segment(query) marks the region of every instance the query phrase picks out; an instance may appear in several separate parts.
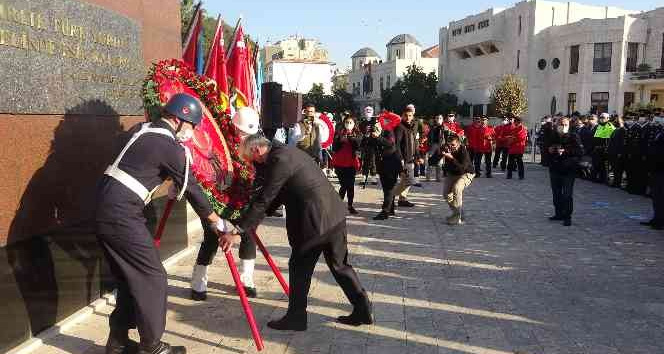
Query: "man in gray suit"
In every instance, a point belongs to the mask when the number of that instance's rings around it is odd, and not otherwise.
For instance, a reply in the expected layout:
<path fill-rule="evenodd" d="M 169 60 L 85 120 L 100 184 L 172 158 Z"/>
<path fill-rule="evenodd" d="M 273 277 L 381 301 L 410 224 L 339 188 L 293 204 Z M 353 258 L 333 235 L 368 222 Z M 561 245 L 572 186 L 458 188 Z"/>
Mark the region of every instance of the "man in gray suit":
<path fill-rule="evenodd" d="M 286 206 L 286 226 L 289 243 L 292 248 L 289 264 L 289 273 L 290 293 L 288 311 L 282 319 L 268 322 L 268 326 L 274 329 L 304 331 L 307 327 L 307 298 L 315 265 L 322 253 L 331 272 L 354 308 L 350 316 L 341 316 L 337 320 L 342 323 L 356 326 L 373 323 L 369 299 L 348 259 L 345 205 L 332 185 L 322 173 L 320 169 L 304 151 L 277 143 L 272 143 L 260 135 L 252 135 L 242 142 L 242 152 L 246 159 L 261 167 L 264 172 L 264 182 L 261 190 L 254 198 L 245 215 L 238 221 L 237 226 L 240 231 L 253 229 L 258 226 L 268 210 L 282 204 Z"/>

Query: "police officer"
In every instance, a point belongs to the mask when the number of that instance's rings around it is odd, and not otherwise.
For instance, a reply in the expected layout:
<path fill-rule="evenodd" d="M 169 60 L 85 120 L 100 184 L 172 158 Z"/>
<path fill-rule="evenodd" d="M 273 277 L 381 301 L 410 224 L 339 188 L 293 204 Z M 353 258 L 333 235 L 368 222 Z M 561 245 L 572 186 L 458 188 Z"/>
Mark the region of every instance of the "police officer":
<path fill-rule="evenodd" d="M 647 167 L 645 162 L 647 157 L 646 148 L 647 144 L 644 135 L 644 129 L 647 124 L 647 119 L 644 113 L 641 113 L 637 121 L 628 127 L 625 138 L 627 167 L 626 165 L 627 181 L 627 191 L 631 194 L 638 194 L 642 195 L 646 193 L 647 185 Z"/>
<path fill-rule="evenodd" d="M 178 142 L 190 139 L 193 135 L 193 126 L 199 123 L 202 117 L 201 106 L 197 99 L 187 94 L 176 94 L 163 109 L 162 118 L 152 123 L 139 124 L 130 130 L 133 135 L 114 162 L 106 171 L 99 188 L 96 218 L 97 237 L 111 270 L 117 281 L 117 294 L 116 307 L 109 319 L 110 333 L 106 348 L 106 354 L 122 354 L 132 345 L 128 338 L 128 329 L 137 327 L 140 337 L 139 354 L 186 354 L 185 347 L 173 347 L 161 340 L 166 325 L 167 277 L 151 235 L 146 226 L 143 210 L 150 201 L 152 194 L 166 178 L 171 177 L 180 190 L 178 198 L 185 196 L 200 217 L 206 219 L 213 229 L 219 228 L 221 219 L 215 214 L 189 169 L 190 156 Z M 220 239 L 221 247 L 226 251 L 232 245 L 233 237 L 223 234 Z"/>
<path fill-rule="evenodd" d="M 370 304 L 366 291 L 362 288 L 356 273 L 348 262 L 346 223 L 346 217 L 343 203 L 332 185 L 316 166 L 307 161 L 306 154 L 299 150 L 276 143 L 272 144 L 266 139 L 258 135 L 252 135 L 243 142 L 243 154 L 255 164 L 262 165 L 265 170 L 265 181 L 262 189 L 249 206 L 248 211 L 237 223 L 239 230 L 255 229 L 265 216 L 265 210 L 280 203 L 286 206 L 286 228 L 292 251 L 289 261 L 289 275 L 290 291 L 288 311 L 282 319 L 268 322 L 269 327 L 278 330 L 291 330 L 302 331 L 307 329 L 307 299 L 314 267 L 322 253 L 330 270 L 354 308 L 352 315 L 339 317 L 338 322 L 355 326 L 373 323 Z"/>
<path fill-rule="evenodd" d="M 191 287 L 191 298 L 196 301 L 201 301 L 206 300 L 208 279 L 207 274 L 208 267 L 214 258 L 219 247 L 219 239 L 214 228 L 209 225 L 206 221 L 202 220 L 204 235 L 192 274 Z M 243 234 L 239 249 L 240 267 L 240 277 L 248 297 L 257 297 L 257 292 L 253 277 L 256 255 L 256 245 L 252 237 Z M 244 107 L 237 110 L 232 119 L 232 123 L 238 131 L 241 140 L 250 135 L 258 133 L 259 129 L 259 117 L 256 111 L 249 107 Z M 227 220 L 222 220 L 221 224 L 224 231 L 229 230 L 231 226 Z"/>

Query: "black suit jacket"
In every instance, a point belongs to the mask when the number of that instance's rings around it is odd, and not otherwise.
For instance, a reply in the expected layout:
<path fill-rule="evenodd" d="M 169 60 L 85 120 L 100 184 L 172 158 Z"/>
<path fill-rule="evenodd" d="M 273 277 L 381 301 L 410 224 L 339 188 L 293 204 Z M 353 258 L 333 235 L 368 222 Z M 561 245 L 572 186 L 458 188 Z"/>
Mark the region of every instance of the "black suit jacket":
<path fill-rule="evenodd" d="M 324 175 L 321 170 L 311 159 L 309 155 L 299 149 L 274 142 L 263 167 L 264 177 L 263 186 L 250 204 L 247 213 L 238 221 L 238 226 L 245 230 L 253 229 L 259 225 L 269 207 L 273 205 L 276 200 L 286 206 L 286 224 L 289 242 L 294 252 L 305 252 L 323 243 L 330 237 L 336 235 L 334 231 L 345 224 L 346 209 L 345 205 L 332 185 Z"/>

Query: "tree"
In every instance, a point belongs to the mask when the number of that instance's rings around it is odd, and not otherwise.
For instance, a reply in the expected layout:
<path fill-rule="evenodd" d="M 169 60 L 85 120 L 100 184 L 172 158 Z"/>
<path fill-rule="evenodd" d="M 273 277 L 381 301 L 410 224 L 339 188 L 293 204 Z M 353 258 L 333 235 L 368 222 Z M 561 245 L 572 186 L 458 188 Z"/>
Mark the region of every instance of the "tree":
<path fill-rule="evenodd" d="M 352 95 L 348 93 L 343 89 L 334 89 L 331 95 L 325 94 L 323 84 L 319 83 L 320 84 L 314 84 L 310 91 L 302 97 L 305 103 L 310 103 L 316 105 L 317 111 L 324 112 L 322 111 L 328 112 L 339 113 L 345 111 L 352 111 L 354 106 Z"/>
<path fill-rule="evenodd" d="M 430 117 L 439 114 L 444 114 L 449 112 L 455 108 L 457 104 L 457 99 L 455 95 L 444 93 L 439 95 L 436 88 L 439 80 L 434 72 L 426 74 L 419 66 L 413 65 L 408 67 L 405 75 L 395 83 L 393 87 L 386 89 L 381 92 L 381 106 L 386 109 L 395 112 L 400 112 L 409 104 L 414 104 L 417 110 L 417 115 L 428 116 Z"/>
<path fill-rule="evenodd" d="M 513 116 L 520 116 L 527 112 L 528 106 L 524 81 L 514 74 L 508 74 L 503 77 L 493 90 L 491 96 L 491 101 L 495 106 L 496 111 L 500 117 L 515 115 Z"/>

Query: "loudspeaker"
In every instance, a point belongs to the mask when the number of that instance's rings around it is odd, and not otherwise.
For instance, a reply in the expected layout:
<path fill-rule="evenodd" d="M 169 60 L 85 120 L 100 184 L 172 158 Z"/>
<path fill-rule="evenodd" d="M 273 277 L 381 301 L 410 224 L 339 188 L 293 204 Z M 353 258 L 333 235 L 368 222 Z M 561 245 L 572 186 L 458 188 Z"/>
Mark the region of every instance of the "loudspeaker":
<path fill-rule="evenodd" d="M 267 82 L 262 84 L 261 89 L 261 116 L 262 120 L 261 124 L 263 129 L 266 130 L 275 129 L 281 126 L 282 122 L 282 85 L 275 82 Z"/>
<path fill-rule="evenodd" d="M 303 102 L 303 98 L 302 94 L 295 92 L 284 92 L 282 100 L 282 121 L 284 126 L 291 126 L 300 121 L 302 116 Z"/>

